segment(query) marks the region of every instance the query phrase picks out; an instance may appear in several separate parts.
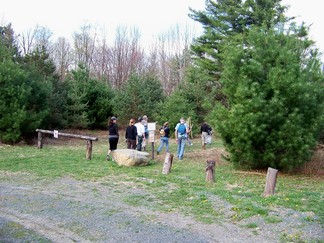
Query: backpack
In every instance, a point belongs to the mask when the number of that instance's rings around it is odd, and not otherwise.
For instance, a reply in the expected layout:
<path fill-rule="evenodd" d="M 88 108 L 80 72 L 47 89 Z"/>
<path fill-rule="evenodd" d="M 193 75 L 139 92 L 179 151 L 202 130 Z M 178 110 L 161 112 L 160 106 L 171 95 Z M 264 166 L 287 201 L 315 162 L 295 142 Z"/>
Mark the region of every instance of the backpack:
<path fill-rule="evenodd" d="M 184 124 L 180 124 L 178 129 L 178 133 L 180 133 L 182 135 L 186 134 L 186 126 Z"/>
<path fill-rule="evenodd" d="M 212 135 L 212 129 L 209 127 L 208 126 L 207 133 L 208 135 Z"/>
<path fill-rule="evenodd" d="M 160 134 L 160 136 L 163 136 L 161 137 L 165 136 L 165 127 L 161 127 L 159 130 Z"/>

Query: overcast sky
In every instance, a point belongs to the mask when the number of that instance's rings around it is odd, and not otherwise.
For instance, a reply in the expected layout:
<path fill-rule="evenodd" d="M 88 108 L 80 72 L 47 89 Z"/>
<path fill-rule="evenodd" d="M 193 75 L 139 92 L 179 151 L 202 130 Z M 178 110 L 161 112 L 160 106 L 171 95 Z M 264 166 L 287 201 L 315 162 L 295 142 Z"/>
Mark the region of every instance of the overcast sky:
<path fill-rule="evenodd" d="M 34 0 L 0 0 L 0 22 L 12 23 L 14 31 L 18 33 L 23 33 L 37 25 L 44 26 L 51 30 L 56 37 L 62 36 L 70 38 L 75 31 L 79 31 L 81 26 L 87 23 L 94 25 L 100 30 L 104 28 L 106 32 L 115 34 L 116 27 L 125 26 L 132 28 L 136 27 L 140 32 L 142 39 L 148 39 L 153 38 L 166 31 L 177 24 L 182 25 L 188 25 L 199 33 L 201 30 L 200 25 L 192 20 L 188 17 L 189 10 L 189 6 L 195 9 L 204 9 L 204 0 L 123 0 L 119 1 L 115 0 L 58 0 L 54 1 Z"/>
<path fill-rule="evenodd" d="M 54 1 L 38 0 L 0 0 L 0 25 L 12 23 L 13 28 L 16 33 L 24 33 L 37 25 L 46 27 L 53 32 L 54 37 L 64 36 L 70 38 L 74 32 L 79 30 L 82 25 L 89 23 L 105 30 L 114 35 L 116 27 L 120 26 L 135 27 L 140 31 L 141 39 L 148 41 L 167 31 L 173 26 L 177 24 L 182 25 L 188 25 L 193 28 L 199 34 L 201 30 L 199 23 L 196 23 L 188 17 L 189 7 L 198 10 L 203 10 L 205 5 L 205 0 L 123 0 L 119 1 L 115 0 L 58 0 Z M 287 4 L 291 6 L 287 15 L 292 16 L 297 16 L 299 21 L 303 21 L 307 24 L 312 24 L 311 28 L 310 37 L 316 41 L 316 46 L 324 53 L 324 33 L 321 29 L 324 22 L 324 15 L 322 12 L 322 0 L 283 0 L 282 3 Z"/>

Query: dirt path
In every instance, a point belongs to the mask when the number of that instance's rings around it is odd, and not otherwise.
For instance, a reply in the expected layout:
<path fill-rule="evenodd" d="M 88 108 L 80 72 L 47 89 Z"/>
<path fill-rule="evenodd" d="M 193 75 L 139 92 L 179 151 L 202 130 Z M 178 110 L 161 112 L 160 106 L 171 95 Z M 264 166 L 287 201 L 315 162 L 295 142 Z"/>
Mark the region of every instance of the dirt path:
<path fill-rule="evenodd" d="M 128 185 L 115 184 L 112 179 L 90 182 L 78 181 L 71 178 L 49 179 L 41 179 L 28 174 L 0 172 L 0 242 L 7 242 L 127 242 L 277 242 L 276 237 L 272 238 L 268 235 L 255 235 L 249 230 L 241 228 L 235 225 L 226 223 L 220 224 L 204 224 L 196 221 L 189 217 L 174 213 L 162 213 L 143 206 L 131 206 L 125 203 L 123 199 L 130 195 L 147 197 L 147 192 L 142 189 L 132 187 Z"/>

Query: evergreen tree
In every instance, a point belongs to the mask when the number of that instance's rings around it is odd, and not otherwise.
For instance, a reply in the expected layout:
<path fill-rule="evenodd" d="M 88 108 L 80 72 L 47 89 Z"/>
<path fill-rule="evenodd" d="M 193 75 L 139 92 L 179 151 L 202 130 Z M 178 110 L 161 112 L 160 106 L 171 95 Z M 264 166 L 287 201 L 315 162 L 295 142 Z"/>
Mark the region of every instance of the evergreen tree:
<path fill-rule="evenodd" d="M 143 115 L 147 115 L 151 121 L 155 119 L 154 115 L 153 117 L 154 112 L 157 108 L 158 103 L 164 100 L 164 96 L 161 84 L 158 80 L 149 76 L 144 76 L 132 75 L 128 81 L 121 90 L 116 91 L 116 95 L 113 101 L 113 110 L 114 114 L 120 118 L 122 122 L 127 122 L 131 118 L 136 118 Z"/>
<path fill-rule="evenodd" d="M 204 11 L 198 11 L 191 9 L 189 16 L 194 20 L 202 24 L 204 31 L 200 37 L 196 38 L 191 46 L 193 56 L 193 60 L 197 67 L 201 69 L 201 73 L 207 75 L 209 82 L 201 82 L 201 89 L 206 90 L 204 105 L 209 103 L 213 107 L 217 101 L 226 102 L 226 97 L 223 93 L 221 84 L 219 81 L 223 68 L 223 55 L 224 47 L 231 38 L 236 35 L 245 33 L 254 26 L 262 26 L 266 28 L 270 28 L 275 25 L 284 23 L 288 21 L 284 14 L 287 8 L 281 5 L 281 0 L 206 0 L 206 6 Z"/>
<path fill-rule="evenodd" d="M 186 118 L 191 117 L 192 124 L 196 124 L 197 118 L 195 108 L 196 107 L 193 100 L 190 101 L 184 93 L 179 90 L 180 88 L 178 89 L 165 99 L 165 101 L 159 103 L 157 107 L 156 113 L 154 116 L 161 126 L 165 121 L 169 121 L 169 126 L 171 130 L 175 128 L 176 125 L 179 121 L 181 117 Z"/>
<path fill-rule="evenodd" d="M 62 101 L 65 99 L 62 96 L 58 97 L 59 101 L 52 99 L 55 95 L 55 85 L 59 78 L 55 73 L 55 66 L 49 55 L 44 47 L 37 47 L 37 48 L 25 56 L 21 58 L 22 68 L 28 73 L 29 83 L 32 86 L 31 95 L 29 98 L 29 110 L 35 115 L 30 115 L 30 120 L 35 120 L 40 119 L 43 121 L 38 125 L 43 128 L 47 128 L 52 127 L 50 122 L 54 121 L 52 117 L 55 115 L 55 112 L 64 113 L 64 107 Z M 32 117 L 36 115 L 39 118 Z M 27 123 L 31 123 L 31 121 L 27 121 Z M 62 122 L 60 120 L 59 124 Z"/>
<path fill-rule="evenodd" d="M 28 113 L 26 108 L 27 100 L 31 93 L 31 88 L 32 87 L 28 86 L 26 73 L 15 63 L 9 59 L 0 61 L 0 87 L 1 85 L 0 94 L 0 140 L 5 143 L 12 143 L 17 142 L 21 139 L 22 133 L 22 129 L 24 122 L 27 118 Z"/>
<path fill-rule="evenodd" d="M 224 70 L 220 80 L 223 87 L 223 91 L 227 98 L 227 104 L 217 106 L 213 113 L 215 118 L 214 124 L 224 140 L 226 147 L 230 153 L 230 158 L 233 163 L 243 167 L 257 169 L 271 167 L 288 171 L 300 165 L 309 159 L 323 126 L 324 96 L 324 77 L 320 67 L 318 51 L 312 46 L 313 42 L 307 39 L 307 30 L 304 26 L 298 27 L 293 25 L 288 31 L 260 28 L 251 29 L 246 35 L 238 35 L 229 42 L 225 49 L 222 57 L 224 61 Z"/>
<path fill-rule="evenodd" d="M 87 112 L 89 119 L 92 123 L 90 124 L 90 128 L 98 128 L 102 129 L 107 127 L 107 121 L 108 117 L 112 115 L 113 104 L 112 102 L 114 95 L 113 91 L 111 89 L 108 85 L 101 81 L 96 79 L 89 79 L 87 85 L 85 99 L 87 101 L 88 107 Z"/>
<path fill-rule="evenodd" d="M 0 55 L 1 61 L 4 61 L 4 59 L 9 59 L 13 61 L 18 61 L 20 57 L 20 52 L 19 54 L 17 43 L 15 39 L 14 32 L 14 31 L 11 26 L 11 24 L 10 24 L 6 26 L 0 26 Z"/>
<path fill-rule="evenodd" d="M 192 19 L 201 23 L 204 29 L 204 33 L 199 37 L 195 41 L 191 47 L 197 64 L 203 69 L 208 70 L 211 80 L 218 80 L 220 72 L 222 71 L 222 58 L 223 46 L 228 42 L 231 37 L 241 33 L 243 33 L 254 26 L 261 26 L 269 28 L 279 23 L 283 23 L 289 20 L 284 15 L 286 8 L 280 4 L 282 0 L 214 0 L 206 0 L 206 6 L 205 11 L 198 11 L 191 9 L 191 14 L 188 14 Z"/>
<path fill-rule="evenodd" d="M 86 99 L 87 92 L 87 88 L 86 84 L 89 78 L 89 73 L 84 66 L 79 65 L 79 69 L 71 72 L 71 75 L 67 77 L 66 82 L 68 83 L 67 104 L 67 116 L 66 118 L 68 127 L 76 129 L 81 129 L 88 128 L 93 121 L 90 121 L 87 111 L 88 109 L 88 102 Z"/>
<path fill-rule="evenodd" d="M 69 87 L 67 95 L 68 96 L 67 111 L 67 115 L 68 127 L 77 128 L 105 128 L 107 124 L 107 119 L 112 113 L 112 105 L 113 93 L 111 89 L 105 84 L 99 80 L 91 78 L 88 70 L 84 65 L 79 65 L 78 69 L 72 72 L 70 77 L 65 81 L 68 83 Z"/>
<path fill-rule="evenodd" d="M 22 138 L 27 138 L 35 133 L 35 129 L 41 125 L 49 111 L 48 106 L 49 86 L 43 83 L 43 78 L 40 70 L 39 70 L 28 62 L 22 62 L 25 60 L 19 55 L 18 50 L 14 37 L 14 31 L 9 27 L 0 27 L 1 36 L 0 37 L 0 52 L 1 56 L 0 63 L 0 81 L 1 85 L 0 98 L 0 139 L 4 142 L 17 142 Z"/>

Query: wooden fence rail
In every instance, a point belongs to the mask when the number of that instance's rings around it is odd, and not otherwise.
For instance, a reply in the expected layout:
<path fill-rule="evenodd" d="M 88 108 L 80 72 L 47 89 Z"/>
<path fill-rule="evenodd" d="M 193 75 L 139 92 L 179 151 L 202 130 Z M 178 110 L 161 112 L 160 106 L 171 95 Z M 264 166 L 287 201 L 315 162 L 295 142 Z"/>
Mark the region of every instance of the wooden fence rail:
<path fill-rule="evenodd" d="M 86 159 L 91 160 L 92 152 L 92 141 L 98 141 L 98 138 L 96 137 L 92 137 L 83 135 L 73 134 L 67 133 L 57 132 L 58 137 L 59 136 L 77 138 L 87 140 L 86 153 Z M 53 136 L 55 132 L 53 131 L 40 129 L 36 129 L 36 132 L 38 132 L 38 139 L 37 148 L 41 149 L 43 146 L 42 139 L 42 135 L 43 133 L 48 134 L 52 134 Z"/>

